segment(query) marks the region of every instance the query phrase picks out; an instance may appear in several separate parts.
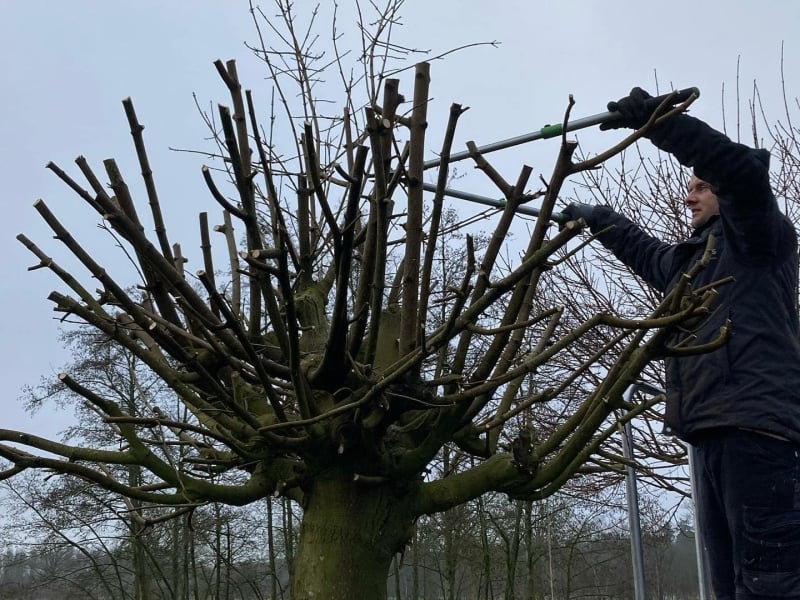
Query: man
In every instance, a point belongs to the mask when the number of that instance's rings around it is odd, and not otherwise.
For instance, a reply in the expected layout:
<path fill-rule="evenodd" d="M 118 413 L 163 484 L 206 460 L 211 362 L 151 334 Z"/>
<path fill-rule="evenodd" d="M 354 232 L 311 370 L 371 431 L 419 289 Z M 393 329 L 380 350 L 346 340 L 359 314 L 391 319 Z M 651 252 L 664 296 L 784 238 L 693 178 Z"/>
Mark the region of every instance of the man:
<path fill-rule="evenodd" d="M 731 322 L 730 337 L 724 346 L 708 353 L 666 359 L 667 395 L 665 410 L 666 430 L 696 447 L 700 517 L 704 544 L 709 557 L 712 583 L 717 600 L 800 599 L 800 350 L 797 306 L 798 244 L 793 224 L 781 213 L 769 183 L 769 152 L 740 145 L 696 118 L 683 114 L 668 118 L 645 134 L 657 147 L 672 154 L 682 164 L 693 169 L 685 200 L 695 232 L 686 242 L 672 245 L 658 240 L 607 207 L 572 204 L 563 211 L 570 220 L 583 219 L 594 233 L 613 226 L 598 239 L 651 286 L 666 294 L 703 254 L 710 236 L 715 237 L 711 261 L 691 282 L 695 289 L 731 276 L 733 281 L 719 287 L 719 298 L 710 315 L 691 331 L 676 334 L 676 340 L 690 336 L 692 346 L 715 340 L 727 319 Z M 628 97 L 609 103 L 609 110 L 620 112 L 621 118 L 601 127 L 641 128 L 655 110 L 645 102 L 651 96 L 635 87 Z"/>

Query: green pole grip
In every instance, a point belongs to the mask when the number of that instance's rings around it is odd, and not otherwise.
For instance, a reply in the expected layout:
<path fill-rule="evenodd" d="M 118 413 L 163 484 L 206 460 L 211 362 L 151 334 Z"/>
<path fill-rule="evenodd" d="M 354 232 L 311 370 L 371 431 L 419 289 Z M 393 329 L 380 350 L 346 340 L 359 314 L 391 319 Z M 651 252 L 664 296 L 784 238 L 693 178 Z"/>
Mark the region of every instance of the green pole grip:
<path fill-rule="evenodd" d="M 546 125 L 540 129 L 540 134 L 542 139 L 546 139 L 558 136 L 563 132 L 563 128 L 561 124 L 554 125 Z"/>

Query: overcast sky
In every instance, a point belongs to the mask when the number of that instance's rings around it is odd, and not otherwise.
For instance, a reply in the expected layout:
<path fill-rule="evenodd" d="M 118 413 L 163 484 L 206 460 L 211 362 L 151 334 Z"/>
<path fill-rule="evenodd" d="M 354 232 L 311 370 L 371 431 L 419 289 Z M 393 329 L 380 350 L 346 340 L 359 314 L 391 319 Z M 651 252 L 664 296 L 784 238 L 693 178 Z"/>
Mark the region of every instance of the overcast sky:
<path fill-rule="evenodd" d="M 195 107 L 193 93 L 205 107 L 228 98 L 211 62 L 236 58 L 243 82 L 265 106 L 270 90 L 264 71 L 244 45 L 257 39 L 246 0 L 140 0 L 136 2 L 3 0 L 0 22 L 0 52 L 3 62 L 0 102 L 0 168 L 4 212 L 0 222 L 2 297 L 2 426 L 40 433 L 54 426 L 41 415 L 32 420 L 20 410 L 20 388 L 57 373 L 67 358 L 56 341 L 58 328 L 47 294 L 64 286 L 47 270 L 26 271 L 36 260 L 14 237 L 23 232 L 58 261 L 68 266 L 73 264 L 31 205 L 42 197 L 79 240 L 97 238 L 97 217 L 44 166 L 50 160 L 75 173 L 73 158 L 83 154 L 101 174 L 102 160 L 115 156 L 132 186 L 139 176 L 121 100 L 131 96 L 142 124 L 169 229 L 179 231 L 190 270 L 198 270 L 197 211 L 216 210 L 202 187 L 199 156 L 171 151 L 168 147 L 205 148 L 206 131 Z M 635 84 L 654 91 L 656 79 L 663 91 L 697 85 L 702 93 L 691 112 L 721 128 L 724 85 L 728 130 L 735 137 L 735 87 L 748 99 L 756 79 L 767 111 L 776 119 L 782 117 L 782 60 L 790 103 L 800 94 L 800 39 L 800 3 L 790 0 L 647 3 L 630 1 L 407 0 L 394 40 L 401 45 L 437 54 L 470 43 L 497 41 L 500 45 L 469 48 L 432 63 L 429 149 L 438 149 L 451 102 L 471 107 L 460 119 L 456 150 L 469 140 L 484 144 L 526 133 L 561 119 L 570 93 L 575 97 L 574 119 L 603 111 L 608 100 L 622 96 Z M 493 159 L 513 181 L 523 163 L 534 167 L 534 175 L 549 174 L 557 142 L 547 140 L 499 153 Z M 598 152 L 621 135 L 586 131 L 578 135 L 584 153 Z M 108 243 L 94 258 L 112 268 L 120 260 Z M 470 191 L 491 193 L 485 181 L 473 175 L 469 180 Z M 401 75 L 401 90 L 410 97 L 412 82 L 410 72 Z M 296 11 L 316 5 L 311 0 L 296 0 Z M 353 18 L 341 17 L 339 29 L 352 28 Z M 275 12 L 271 0 L 260 2 L 266 13 Z M 344 14 L 352 0 L 339 0 Z"/>

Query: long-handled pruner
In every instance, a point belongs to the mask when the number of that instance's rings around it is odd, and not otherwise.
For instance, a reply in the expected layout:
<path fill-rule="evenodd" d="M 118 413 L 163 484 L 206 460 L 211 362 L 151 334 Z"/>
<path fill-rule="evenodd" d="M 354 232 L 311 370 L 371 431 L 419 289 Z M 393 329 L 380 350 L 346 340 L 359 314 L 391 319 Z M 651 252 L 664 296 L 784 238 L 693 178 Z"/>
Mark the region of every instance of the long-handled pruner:
<path fill-rule="evenodd" d="M 444 188 L 444 195 L 500 209 L 505 208 L 506 204 L 505 199 L 496 199 L 450 188 Z M 538 208 L 521 205 L 514 210 L 518 213 L 534 217 L 539 217 L 540 211 Z M 553 213 L 550 219 L 556 223 L 561 224 L 567 221 L 567 217 L 561 213 Z M 437 186 L 423 181 L 422 186 L 425 191 L 436 192 Z"/>
<path fill-rule="evenodd" d="M 562 133 L 581 129 L 620 119 L 622 115 L 614 110 L 567 122 L 566 127 L 562 124 L 546 125 L 536 131 L 500 141 L 477 148 L 478 153 L 484 154 L 540 139 L 546 139 L 558 136 Z M 456 190 L 445 188 L 445 195 L 500 208 L 505 207 L 505 201 L 488 198 Z M 691 87 L 676 92 L 672 100 L 673 105 L 684 102 L 692 96 L 699 97 L 701 91 L 696 87 Z M 653 111 L 673 93 L 669 93 L 646 100 L 646 106 Z M 449 158 L 449 162 L 456 162 L 470 157 L 470 153 L 466 151 L 453 154 Z M 520 207 L 516 210 L 523 214 L 538 216 L 539 212 L 536 208 Z M 423 163 L 423 169 L 431 168 L 441 165 L 441 159 L 434 159 Z M 427 191 L 436 191 L 436 186 L 428 183 L 423 183 L 423 188 Z M 551 218 L 558 223 L 563 221 L 564 217 L 559 213 L 554 213 Z"/>

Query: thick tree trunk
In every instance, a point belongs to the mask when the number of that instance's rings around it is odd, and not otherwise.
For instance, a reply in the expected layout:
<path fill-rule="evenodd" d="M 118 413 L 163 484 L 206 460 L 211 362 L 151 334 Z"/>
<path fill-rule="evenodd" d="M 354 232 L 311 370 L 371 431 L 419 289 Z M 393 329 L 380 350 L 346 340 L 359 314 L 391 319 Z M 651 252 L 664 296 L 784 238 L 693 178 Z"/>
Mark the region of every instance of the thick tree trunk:
<path fill-rule="evenodd" d="M 356 483 L 349 477 L 337 475 L 329 478 L 316 478 L 313 489 L 308 492 L 297 550 L 292 570 L 292 600 L 350 600 L 357 598 L 381 600 L 386 597 L 387 579 L 392 559 L 405 545 L 410 538 L 414 520 L 408 509 L 409 504 L 408 495 L 400 492 L 393 486 Z"/>

